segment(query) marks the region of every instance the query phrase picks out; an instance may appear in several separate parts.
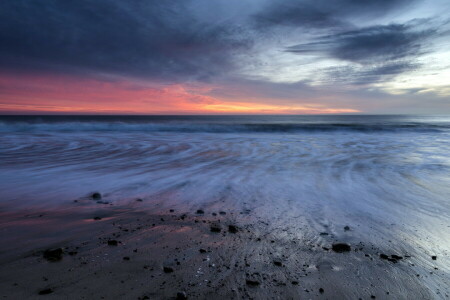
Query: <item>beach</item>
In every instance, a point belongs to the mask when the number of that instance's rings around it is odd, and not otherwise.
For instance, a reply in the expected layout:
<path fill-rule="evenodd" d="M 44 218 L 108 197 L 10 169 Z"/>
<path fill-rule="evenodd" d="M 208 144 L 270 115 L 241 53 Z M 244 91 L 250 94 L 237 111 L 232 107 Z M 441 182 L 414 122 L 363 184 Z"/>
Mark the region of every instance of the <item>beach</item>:
<path fill-rule="evenodd" d="M 450 204 L 448 200 L 450 172 L 450 121 L 447 117 L 333 116 L 315 116 L 181 117 L 4 117 L 0 118 L 0 167 L 2 195 L 0 201 L 0 288 L 3 299 L 289 299 L 448 299 L 450 278 Z"/>

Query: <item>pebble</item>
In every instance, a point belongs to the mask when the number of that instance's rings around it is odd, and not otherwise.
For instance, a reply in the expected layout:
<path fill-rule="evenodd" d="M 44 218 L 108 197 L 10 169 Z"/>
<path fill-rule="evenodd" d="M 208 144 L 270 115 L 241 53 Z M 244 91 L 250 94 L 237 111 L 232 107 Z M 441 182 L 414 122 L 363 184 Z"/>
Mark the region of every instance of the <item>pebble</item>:
<path fill-rule="evenodd" d="M 61 248 L 57 248 L 55 249 L 48 249 L 44 251 L 43 256 L 46 260 L 51 261 L 58 261 L 62 259 L 63 251 L 63 249 Z"/>
<path fill-rule="evenodd" d="M 116 240 L 108 240 L 107 243 L 109 246 L 117 246 L 118 245 L 118 241 Z"/>
<path fill-rule="evenodd" d="M 231 233 L 237 233 L 238 231 L 238 230 L 237 226 L 233 225 L 229 225 L 228 227 L 228 231 Z"/>
<path fill-rule="evenodd" d="M 100 200 L 102 199 L 102 195 L 98 192 L 96 192 L 92 194 L 91 197 L 93 200 Z"/>
<path fill-rule="evenodd" d="M 332 250 L 339 253 L 347 252 L 351 251 L 351 246 L 349 244 L 343 243 L 336 243 L 332 245 Z"/>
<path fill-rule="evenodd" d="M 180 292 L 178 292 L 176 298 L 178 300 L 185 300 L 187 299 L 187 295 L 186 292 L 182 291 Z"/>
<path fill-rule="evenodd" d="M 247 285 L 253 286 L 257 286 L 261 283 L 260 282 L 255 280 L 249 279 L 247 279 L 246 282 Z"/>
<path fill-rule="evenodd" d="M 221 228 L 219 224 L 212 224 L 210 228 L 211 232 L 217 232 L 217 233 L 221 231 Z"/>
<path fill-rule="evenodd" d="M 44 289 L 38 292 L 40 293 L 37 294 L 41 295 L 45 295 L 53 293 L 53 290 L 50 288 L 46 288 L 48 289 Z"/>

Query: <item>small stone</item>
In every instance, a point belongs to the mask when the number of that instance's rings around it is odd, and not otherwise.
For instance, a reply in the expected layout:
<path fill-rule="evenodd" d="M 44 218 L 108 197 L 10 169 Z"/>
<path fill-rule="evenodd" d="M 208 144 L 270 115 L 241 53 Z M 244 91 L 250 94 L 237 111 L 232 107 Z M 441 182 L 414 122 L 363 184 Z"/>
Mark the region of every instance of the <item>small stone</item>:
<path fill-rule="evenodd" d="M 321 232 L 320 235 L 322 236 L 326 236 L 330 234 L 326 232 L 325 232 Z"/>
<path fill-rule="evenodd" d="M 298 285 L 300 283 L 297 281 L 292 281 L 291 283 L 294 285 Z"/>
<path fill-rule="evenodd" d="M 347 252 L 351 251 L 351 246 L 349 244 L 343 243 L 336 243 L 332 245 L 332 250 L 339 253 Z"/>
<path fill-rule="evenodd" d="M 187 299 L 187 295 L 186 292 L 182 291 L 180 292 L 178 292 L 176 298 L 178 300 L 185 300 Z"/>
<path fill-rule="evenodd" d="M 124 257 L 123 256 L 123 260 L 129 261 L 130 259 L 130 257 L 126 257 L 128 256 Z"/>
<path fill-rule="evenodd" d="M 171 273 L 175 270 L 171 267 L 165 266 L 164 265 L 163 270 L 165 273 Z"/>
<path fill-rule="evenodd" d="M 195 212 L 198 214 L 204 214 L 204 211 L 201 209 L 199 209 Z"/>
<path fill-rule="evenodd" d="M 205 253 L 208 251 L 204 249 L 199 249 L 199 252 L 201 253 Z"/>
<path fill-rule="evenodd" d="M 396 254 L 392 255 L 391 254 L 391 258 L 396 260 L 400 260 L 404 258 L 402 256 L 394 255 Z"/>
<path fill-rule="evenodd" d="M 324 289 L 323 288 L 319 288 L 319 291 L 322 295 L 324 293 Z"/>
<path fill-rule="evenodd" d="M 282 261 L 278 259 L 274 259 L 273 261 L 274 265 L 279 266 L 281 267 L 282 265 Z"/>
<path fill-rule="evenodd" d="M 137 198 L 139 199 L 136 199 L 137 202 L 143 202 L 143 199 Z"/>
<path fill-rule="evenodd" d="M 433 260 L 437 260 L 437 255 L 436 257 L 435 255 L 431 257 L 432 259 Z"/>
<path fill-rule="evenodd" d="M 250 279 L 247 279 L 246 282 L 247 285 L 253 286 L 257 286 L 261 283 L 259 281 Z"/>
<path fill-rule="evenodd" d="M 220 211 L 219 214 L 222 215 L 226 215 L 226 212 L 222 211 Z"/>
<path fill-rule="evenodd" d="M 92 199 L 95 200 L 100 200 L 102 199 L 102 195 L 98 192 L 94 192 L 91 196 Z"/>
<path fill-rule="evenodd" d="M 118 245 L 118 241 L 116 240 L 108 240 L 107 243 L 109 246 L 117 246 Z"/>
<path fill-rule="evenodd" d="M 219 224 L 212 224 L 210 228 L 211 232 L 214 232 L 219 233 L 221 230 L 221 228 Z"/>
<path fill-rule="evenodd" d="M 389 258 L 388 255 L 384 254 L 380 254 L 380 258 L 383 259 L 387 260 Z"/>
<path fill-rule="evenodd" d="M 53 293 L 53 290 L 50 288 L 46 288 L 48 289 L 44 289 L 38 292 L 39 295 L 45 295 Z"/>
<path fill-rule="evenodd" d="M 238 231 L 238 230 L 237 226 L 233 225 L 229 225 L 228 227 L 228 231 L 231 233 L 237 233 Z"/>
<path fill-rule="evenodd" d="M 174 211 L 174 209 L 170 209 L 169 212 L 173 213 Z"/>
<path fill-rule="evenodd" d="M 92 219 L 96 220 L 101 220 L 103 218 L 97 216 Z"/>
<path fill-rule="evenodd" d="M 61 248 L 57 248 L 55 249 L 48 249 L 44 251 L 43 256 L 46 260 L 51 261 L 58 261 L 62 259 L 63 251 L 63 249 Z"/>
<path fill-rule="evenodd" d="M 350 229 L 350 227 L 349 226 L 345 226 L 344 229 L 345 231 L 349 231 Z"/>

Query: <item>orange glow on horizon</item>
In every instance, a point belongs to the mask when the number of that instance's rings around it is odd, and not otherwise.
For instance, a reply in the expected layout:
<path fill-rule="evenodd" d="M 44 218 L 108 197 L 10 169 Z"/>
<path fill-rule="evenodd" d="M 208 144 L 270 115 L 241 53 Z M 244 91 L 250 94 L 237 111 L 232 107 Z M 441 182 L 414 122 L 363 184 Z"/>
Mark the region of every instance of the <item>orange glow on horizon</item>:
<path fill-rule="evenodd" d="M 273 104 L 281 101 L 269 99 L 271 103 L 249 102 L 244 99 L 238 99 L 231 101 L 227 99 L 220 99 L 206 94 L 215 87 L 211 86 L 184 85 L 180 84 L 166 85 L 156 85 L 137 83 L 123 80 L 119 81 L 104 81 L 89 79 L 77 79 L 65 77 L 25 76 L 8 76 L 4 74 L 0 76 L 0 113 L 76 113 L 121 114 L 322 114 L 355 113 L 360 111 L 349 108 L 337 108 L 314 104 Z M 263 102 L 269 102 L 265 98 Z"/>

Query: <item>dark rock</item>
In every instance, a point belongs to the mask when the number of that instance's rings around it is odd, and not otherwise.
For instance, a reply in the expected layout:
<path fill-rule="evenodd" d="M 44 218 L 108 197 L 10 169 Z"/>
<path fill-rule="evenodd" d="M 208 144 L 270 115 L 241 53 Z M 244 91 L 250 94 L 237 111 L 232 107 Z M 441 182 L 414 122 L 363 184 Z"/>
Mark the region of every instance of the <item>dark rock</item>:
<path fill-rule="evenodd" d="M 323 236 L 329 235 L 329 233 L 325 232 L 321 232 L 320 235 Z"/>
<path fill-rule="evenodd" d="M 118 241 L 116 240 L 108 240 L 107 243 L 109 246 L 117 246 L 118 245 Z"/>
<path fill-rule="evenodd" d="M 57 248 L 55 249 L 48 249 L 44 251 L 43 256 L 46 260 L 51 261 L 58 261 L 62 259 L 63 251 L 63 249 L 61 248 Z"/>
<path fill-rule="evenodd" d="M 96 220 L 101 220 L 103 218 L 97 216 L 92 219 Z"/>
<path fill-rule="evenodd" d="M 139 199 L 136 199 L 137 202 L 143 202 L 143 199 L 137 198 Z"/>
<path fill-rule="evenodd" d="M 229 225 L 228 227 L 228 231 L 231 233 L 237 233 L 238 231 L 238 227 L 234 225 Z"/>
<path fill-rule="evenodd" d="M 174 209 L 171 209 L 168 211 L 173 213 L 174 211 Z"/>
<path fill-rule="evenodd" d="M 396 260 L 400 260 L 404 258 L 402 256 L 394 255 L 396 254 L 392 255 L 391 254 L 391 258 Z"/>
<path fill-rule="evenodd" d="M 204 249 L 199 249 L 199 252 L 201 253 L 205 253 L 208 251 Z"/>
<path fill-rule="evenodd" d="M 217 216 L 217 213 L 212 213 L 213 216 Z"/>
<path fill-rule="evenodd" d="M 351 251 L 351 246 L 349 244 L 343 243 L 336 243 L 332 245 L 332 250 L 339 253 L 347 252 Z"/>
<path fill-rule="evenodd" d="M 67 253 L 72 256 L 73 256 L 79 253 L 76 251 L 71 251 Z"/>
<path fill-rule="evenodd" d="M 257 286 L 261 283 L 259 281 L 250 279 L 246 279 L 246 284 L 252 286 Z"/>
<path fill-rule="evenodd" d="M 176 298 L 178 300 L 185 300 L 187 299 L 187 295 L 186 292 L 182 291 L 180 292 L 178 292 Z"/>
<path fill-rule="evenodd" d="M 226 212 L 222 211 L 220 211 L 219 214 L 222 215 L 226 215 Z"/>
<path fill-rule="evenodd" d="M 173 268 L 168 266 L 164 266 L 163 269 L 164 272 L 167 273 L 171 273 L 175 270 Z"/>
<path fill-rule="evenodd" d="M 91 196 L 92 199 L 95 200 L 100 200 L 102 199 L 102 195 L 98 192 L 94 192 Z"/>
<path fill-rule="evenodd" d="M 201 209 L 199 209 L 195 212 L 198 214 L 204 214 L 204 211 Z"/>
<path fill-rule="evenodd" d="M 282 267 L 281 266 L 283 265 L 281 260 L 279 259 L 274 259 L 273 261 L 274 265 Z"/>
<path fill-rule="evenodd" d="M 46 288 L 48 289 L 44 289 L 38 292 L 39 295 L 45 295 L 53 293 L 53 290 L 50 288 Z"/>
<path fill-rule="evenodd" d="M 437 255 L 436 257 L 435 255 L 431 257 L 432 259 L 433 260 L 437 260 Z"/>
<path fill-rule="evenodd" d="M 345 226 L 344 229 L 345 231 L 349 231 L 350 229 L 350 227 L 349 226 Z"/>
<path fill-rule="evenodd" d="M 323 288 L 319 288 L 319 291 L 322 295 L 324 293 L 324 289 Z"/>
<path fill-rule="evenodd" d="M 294 285 L 298 285 L 300 283 L 297 281 L 292 281 L 291 283 Z"/>
<path fill-rule="evenodd" d="M 388 259 L 389 259 L 388 255 L 384 254 L 380 254 L 380 258 L 383 259 L 387 260 Z"/>
<path fill-rule="evenodd" d="M 130 259 L 130 257 L 126 257 L 128 256 L 124 257 L 123 256 L 123 260 L 129 261 Z"/>
<path fill-rule="evenodd" d="M 221 228 L 219 224 L 212 224 L 210 228 L 211 232 L 215 232 L 217 233 L 221 231 Z"/>

